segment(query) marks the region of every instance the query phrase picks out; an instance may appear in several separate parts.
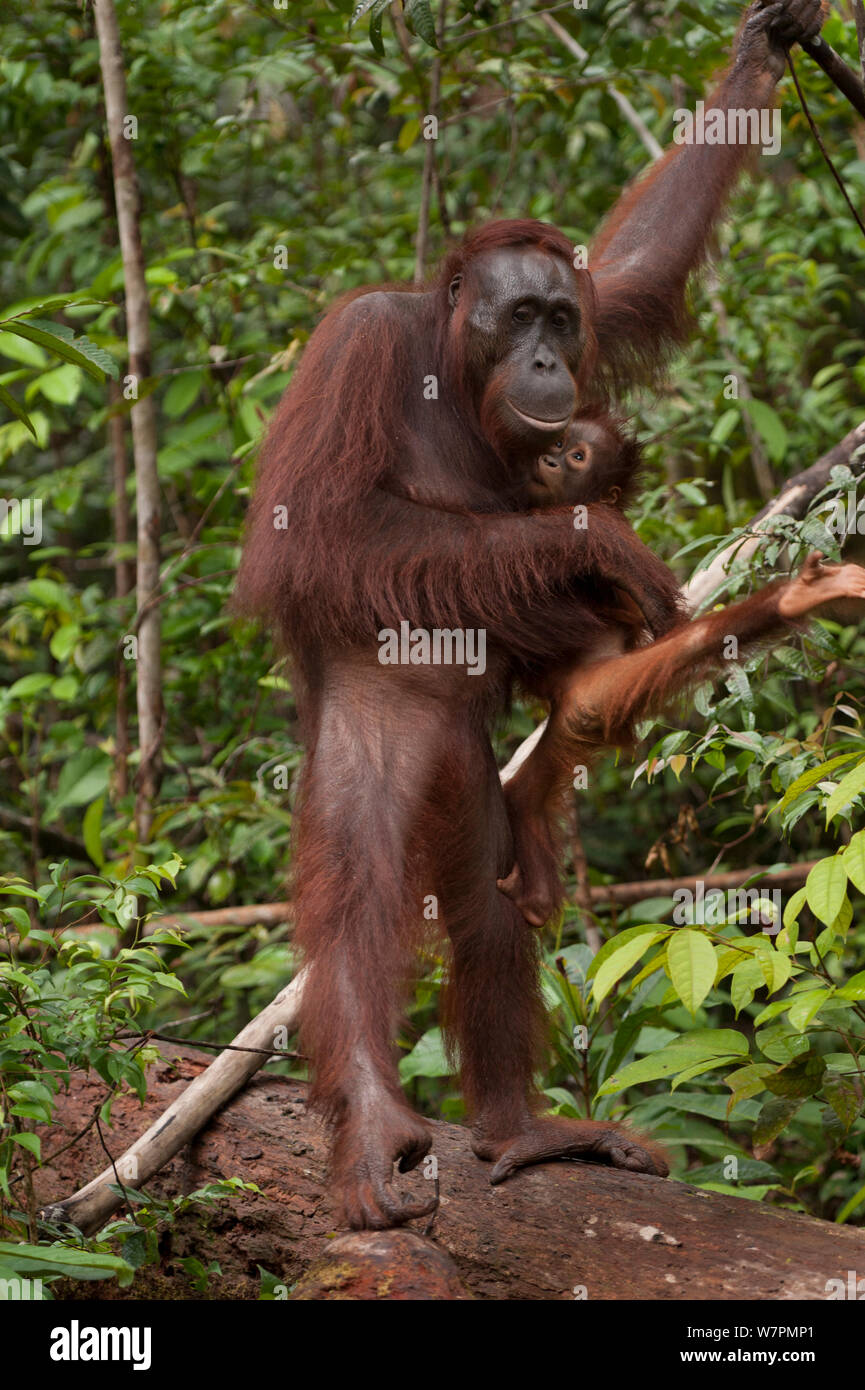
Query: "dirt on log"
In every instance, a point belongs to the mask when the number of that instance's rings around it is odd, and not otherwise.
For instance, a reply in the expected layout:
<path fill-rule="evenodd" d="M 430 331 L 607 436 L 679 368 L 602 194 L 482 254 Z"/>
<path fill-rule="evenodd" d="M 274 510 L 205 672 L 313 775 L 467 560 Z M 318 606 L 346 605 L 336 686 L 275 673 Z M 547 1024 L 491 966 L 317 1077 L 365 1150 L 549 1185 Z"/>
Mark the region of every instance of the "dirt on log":
<path fill-rule="evenodd" d="M 182 1214 L 163 1241 L 161 1265 L 142 1270 L 128 1291 L 104 1283 L 56 1290 L 56 1295 L 93 1298 L 258 1298 L 260 1265 L 301 1297 L 385 1298 L 467 1296 L 484 1300 L 638 1299 L 645 1300 L 749 1300 L 826 1299 L 826 1281 L 865 1267 L 865 1234 L 743 1199 L 702 1192 L 685 1184 L 570 1161 L 528 1168 L 494 1189 L 488 1182 L 489 1167 L 471 1155 L 466 1128 L 440 1123 L 433 1126 L 442 1201 L 430 1239 L 453 1260 L 463 1291 L 413 1292 L 410 1280 L 400 1292 L 401 1272 L 365 1284 L 337 1271 L 325 1291 L 312 1292 L 308 1269 L 315 1284 L 339 1228 L 328 1190 L 326 1135 L 305 1106 L 305 1085 L 261 1072 L 147 1187 L 162 1196 L 184 1194 L 218 1178 L 238 1177 L 257 1183 L 262 1195 L 243 1195 L 208 1210 Z M 143 1109 L 134 1096 L 122 1096 L 113 1107 L 114 1128 L 103 1132 L 112 1154 L 117 1157 L 210 1060 L 190 1048 L 164 1045 L 163 1059 L 149 1070 L 149 1096 Z M 105 1155 L 94 1130 L 37 1174 L 37 1197 L 44 1203 L 66 1197 L 104 1167 Z M 56 1123 L 42 1140 L 48 1155 L 87 1123 L 105 1088 L 94 1076 L 59 1101 Z M 195 1292 L 178 1261 L 187 1255 L 222 1266 L 204 1294 Z M 401 1190 L 425 1193 L 428 1182 L 419 1170 L 396 1180 Z M 414 1265 L 429 1266 L 415 1241 Z M 448 1281 L 445 1261 L 439 1274 Z"/>

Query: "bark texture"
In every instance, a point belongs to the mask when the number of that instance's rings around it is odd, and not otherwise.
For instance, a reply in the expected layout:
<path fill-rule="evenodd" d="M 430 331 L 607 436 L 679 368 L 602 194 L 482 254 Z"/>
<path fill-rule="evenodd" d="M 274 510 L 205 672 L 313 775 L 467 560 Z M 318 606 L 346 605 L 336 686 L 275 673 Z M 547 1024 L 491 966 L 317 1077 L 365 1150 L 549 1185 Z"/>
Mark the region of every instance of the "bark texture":
<path fill-rule="evenodd" d="M 326 1135 L 305 1107 L 305 1085 L 264 1072 L 260 1074 L 150 1183 L 147 1190 L 173 1196 L 221 1177 L 239 1176 L 258 1185 L 262 1193 L 231 1200 L 212 1211 L 182 1217 L 165 1238 L 162 1265 L 143 1271 L 130 1291 L 97 1284 L 57 1291 L 63 1298 L 258 1298 L 260 1264 L 284 1283 L 290 1296 L 302 1299 L 404 1299 L 473 1297 L 482 1300 L 572 1300 L 584 1289 L 588 1299 L 693 1300 L 820 1300 L 826 1298 L 826 1281 L 865 1268 L 865 1232 L 825 1223 L 751 1201 L 698 1191 L 682 1183 L 576 1163 L 553 1163 L 525 1170 L 495 1189 L 488 1182 L 489 1167 L 472 1156 L 465 1128 L 441 1123 L 434 1125 L 442 1202 L 430 1241 L 386 1238 L 375 1232 L 350 1237 L 344 1250 L 328 1190 Z M 151 1072 L 150 1094 L 143 1110 L 134 1097 L 121 1098 L 114 1107 L 115 1128 L 105 1134 L 111 1152 L 118 1156 L 210 1061 L 186 1047 L 164 1046 L 163 1059 Z M 105 1155 L 94 1131 L 37 1174 L 40 1200 L 59 1200 L 104 1167 Z M 42 1143 L 47 1155 L 85 1124 L 105 1089 L 97 1078 L 87 1078 L 59 1104 L 58 1122 Z M 213 1279 L 206 1295 L 194 1293 L 178 1261 L 188 1255 L 219 1261 L 223 1275 Z M 421 1193 L 425 1180 L 419 1170 L 396 1181 Z M 458 1278 L 441 1255 L 450 1256 Z"/>

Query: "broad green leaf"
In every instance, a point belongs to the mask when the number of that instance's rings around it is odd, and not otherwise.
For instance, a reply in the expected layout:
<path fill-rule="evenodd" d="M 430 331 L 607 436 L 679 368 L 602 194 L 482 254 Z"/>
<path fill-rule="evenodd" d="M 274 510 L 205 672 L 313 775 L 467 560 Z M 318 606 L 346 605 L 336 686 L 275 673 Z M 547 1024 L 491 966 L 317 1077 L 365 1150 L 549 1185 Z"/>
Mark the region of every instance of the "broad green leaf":
<path fill-rule="evenodd" d="M 52 656 L 58 661 L 65 661 L 71 654 L 81 636 L 81 630 L 78 624 L 74 622 L 68 622 L 59 627 L 52 636 L 49 647 Z"/>
<path fill-rule="evenodd" d="M 95 865 L 101 869 L 105 861 L 102 845 L 101 830 L 104 805 L 104 797 L 100 797 L 88 807 L 84 816 L 82 829 L 84 844 L 88 854 Z"/>
<path fill-rule="evenodd" d="M 767 1088 L 774 1094 L 780 1096 L 806 1098 L 814 1094 L 819 1090 L 826 1067 L 824 1059 L 812 1053 L 808 1053 L 796 1059 L 767 1078 Z"/>
<path fill-rule="evenodd" d="M 741 399 L 742 409 L 746 412 L 765 443 L 771 459 L 776 463 L 782 462 L 788 448 L 788 433 L 780 417 L 774 408 L 764 401 L 753 399 Z"/>
<path fill-rule="evenodd" d="M 121 1286 L 130 1284 L 135 1272 L 126 1261 L 116 1256 L 90 1252 L 60 1245 L 40 1246 L 0 1242 L 0 1262 L 8 1264 L 20 1274 L 48 1275 L 59 1274 L 65 1277 L 80 1280 L 104 1279 L 117 1275 Z"/>
<path fill-rule="evenodd" d="M 865 830 L 860 830 L 853 835 L 842 856 L 842 863 L 848 878 L 861 893 L 865 894 Z"/>
<path fill-rule="evenodd" d="M 399 1073 L 403 1083 L 417 1076 L 432 1077 L 453 1075 L 453 1067 L 446 1056 L 441 1028 L 435 1027 L 426 1032 L 411 1051 L 399 1061 Z"/>
<path fill-rule="evenodd" d="M 716 973 L 716 959 L 715 950 L 710 940 L 700 932 L 682 927 L 672 935 L 667 945 L 667 967 L 672 983 L 684 1005 L 693 1015 L 713 987 Z"/>
<path fill-rule="evenodd" d="M 183 415 L 195 401 L 201 390 L 205 375 L 204 370 L 198 369 L 179 374 L 173 379 L 166 391 L 162 405 L 166 415 L 173 419 Z"/>
<path fill-rule="evenodd" d="M 413 31 L 430 47 L 437 48 L 435 24 L 428 0 L 406 0 L 405 7 L 406 20 Z"/>
<path fill-rule="evenodd" d="M 825 805 L 827 827 L 833 817 L 843 810 L 858 796 L 865 790 L 865 759 L 859 764 L 846 774 L 831 795 Z"/>
<path fill-rule="evenodd" d="M 587 979 L 593 979 L 606 960 L 611 956 L 624 948 L 626 944 L 640 936 L 650 935 L 654 938 L 665 934 L 669 934 L 673 929 L 663 924 L 653 923 L 626 928 L 607 940 L 596 954 L 587 974 Z"/>
<path fill-rule="evenodd" d="M 12 1142 L 17 1144 L 30 1152 L 39 1160 L 41 1159 L 41 1141 L 38 1135 L 34 1133 L 26 1131 L 22 1131 L 12 1135 Z"/>
<path fill-rule="evenodd" d="M 80 393 L 82 382 L 80 369 L 70 363 L 65 363 L 42 375 L 32 382 L 29 391 L 35 394 L 37 390 L 48 400 L 55 404 L 64 405 L 73 405 Z"/>
<path fill-rule="evenodd" d="M 819 862 L 809 873 L 805 887 L 808 905 L 816 917 L 827 926 L 833 924 L 840 912 L 847 892 L 847 875 L 840 855 L 834 855 Z"/>
<path fill-rule="evenodd" d="M 791 897 L 785 907 L 783 917 L 783 925 L 788 931 L 793 923 L 797 921 L 800 913 L 807 900 L 807 895 L 804 887 L 796 891 Z"/>
<path fill-rule="evenodd" d="M 676 1090 L 679 1086 L 705 1072 L 718 1069 L 731 1063 L 735 1063 L 740 1059 L 736 1056 L 729 1055 L 709 1059 L 687 1068 L 676 1076 L 672 1084 L 672 1091 Z"/>
<path fill-rule="evenodd" d="M 617 982 L 645 953 L 657 939 L 657 933 L 651 932 L 636 937 L 622 944 L 616 952 L 608 957 L 594 975 L 593 988 L 593 997 L 599 1005 Z"/>
<path fill-rule="evenodd" d="M 765 1149 L 778 1136 L 802 1105 L 802 1099 L 797 1097 L 779 1097 L 773 1096 L 764 1103 L 754 1131 L 754 1151 Z"/>
<path fill-rule="evenodd" d="M 738 964 L 733 972 L 731 982 L 731 1001 L 737 1015 L 752 1002 L 755 991 L 765 983 L 765 977 L 762 965 L 755 956 Z"/>
<path fill-rule="evenodd" d="M 609 1077 L 597 1092 L 598 1096 L 613 1094 L 626 1087 L 671 1076 L 712 1058 L 728 1060 L 748 1053 L 747 1041 L 737 1031 L 721 1029 L 697 1029 L 676 1039 L 660 1051 L 635 1061 Z"/>
<path fill-rule="evenodd" d="M 20 321 L 8 321 L 7 330 L 44 348 L 48 351 L 81 368 L 97 381 L 102 382 L 106 375 L 116 379 L 119 374 L 118 366 L 109 353 L 90 341 L 86 336 L 76 337 L 73 330 L 46 320 L 34 320 L 30 322 Z"/>
<path fill-rule="evenodd" d="M 21 699 L 29 699 L 36 694 L 48 688 L 52 683 L 53 677 L 46 673 L 33 673 L 20 678 L 9 687 L 7 693 L 8 698 Z"/>
<path fill-rule="evenodd" d="M 861 1110 L 861 1101 L 853 1084 L 845 1077 L 833 1071 L 827 1071 L 823 1079 L 823 1091 L 831 1107 L 847 1131 L 853 1123 Z"/>
<path fill-rule="evenodd" d="M 857 752 L 849 752 L 832 758 L 809 769 L 798 777 L 787 789 L 782 799 L 774 810 L 781 812 L 802 792 L 824 780 L 831 771 L 859 757 Z"/>
<path fill-rule="evenodd" d="M 845 999 L 858 1000 L 865 999 L 865 972 L 859 972 L 853 976 L 841 987 L 836 992 L 838 996 Z"/>
<path fill-rule="evenodd" d="M 791 1004 L 788 1014 L 788 1018 L 791 1025 L 800 1032 L 804 1032 L 808 1024 L 816 1015 L 822 1006 L 835 992 L 831 989 L 817 989 L 804 992 L 796 997 L 795 1001 Z"/>
<path fill-rule="evenodd" d="M 728 1074 L 724 1082 L 730 1089 L 732 1093 L 727 1105 L 728 1114 L 738 1102 L 757 1095 L 766 1089 L 765 1079 L 774 1072 L 775 1068 L 769 1063 L 759 1063 L 742 1067 Z"/>

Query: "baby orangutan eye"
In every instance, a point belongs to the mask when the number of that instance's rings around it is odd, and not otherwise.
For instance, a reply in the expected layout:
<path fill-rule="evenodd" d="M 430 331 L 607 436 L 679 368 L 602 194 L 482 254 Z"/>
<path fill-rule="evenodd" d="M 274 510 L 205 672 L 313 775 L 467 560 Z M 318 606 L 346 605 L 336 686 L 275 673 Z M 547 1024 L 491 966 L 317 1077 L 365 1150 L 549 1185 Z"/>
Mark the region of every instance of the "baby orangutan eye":
<path fill-rule="evenodd" d="M 585 461 L 585 453 L 581 450 L 574 450 L 571 455 L 571 459 L 575 462 L 581 462 Z"/>

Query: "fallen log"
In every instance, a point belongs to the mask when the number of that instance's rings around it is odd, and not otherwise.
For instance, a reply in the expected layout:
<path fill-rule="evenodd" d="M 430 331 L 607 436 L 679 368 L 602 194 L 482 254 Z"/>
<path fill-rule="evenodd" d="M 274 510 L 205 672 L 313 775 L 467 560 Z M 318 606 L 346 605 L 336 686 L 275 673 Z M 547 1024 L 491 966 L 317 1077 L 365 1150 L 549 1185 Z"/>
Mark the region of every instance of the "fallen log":
<path fill-rule="evenodd" d="M 571 1162 L 552 1163 L 525 1170 L 498 1188 L 489 1186 L 489 1168 L 471 1155 L 466 1128 L 437 1122 L 432 1128 L 442 1199 L 431 1240 L 454 1261 L 462 1286 L 477 1300 L 572 1300 L 585 1294 L 591 1299 L 698 1300 L 823 1300 L 827 1281 L 865 1267 L 865 1234 L 751 1201 L 703 1192 L 682 1183 Z M 261 1195 L 246 1194 L 203 1213 L 185 1212 L 163 1237 L 161 1265 L 143 1269 L 129 1291 L 104 1284 L 86 1286 L 87 1298 L 257 1299 L 260 1265 L 301 1298 L 336 1296 L 322 1291 L 321 1267 L 338 1226 L 327 1183 L 327 1147 L 325 1131 L 306 1111 L 304 1084 L 261 1072 L 147 1187 L 162 1196 L 188 1192 L 218 1178 L 241 1177 L 258 1185 Z M 206 1071 L 209 1060 L 189 1048 L 166 1045 L 150 1074 L 150 1091 L 143 1112 L 135 1096 L 119 1097 L 113 1108 L 114 1129 L 102 1133 L 116 1155 Z M 105 1158 L 94 1130 L 35 1174 L 38 1199 L 49 1204 L 78 1186 Z M 82 1129 L 104 1090 L 102 1081 L 90 1076 L 59 1102 L 56 1122 L 42 1146 L 48 1152 Z M 219 1261 L 222 1272 L 203 1295 L 192 1288 L 178 1261 L 187 1256 Z M 341 1265 L 332 1277 L 346 1278 L 341 1297 L 413 1297 L 383 1279 L 363 1293 Z M 396 1181 L 407 1190 L 422 1191 L 425 1179 L 420 1169 Z M 82 1296 L 81 1290 L 60 1288 L 58 1296 Z"/>

